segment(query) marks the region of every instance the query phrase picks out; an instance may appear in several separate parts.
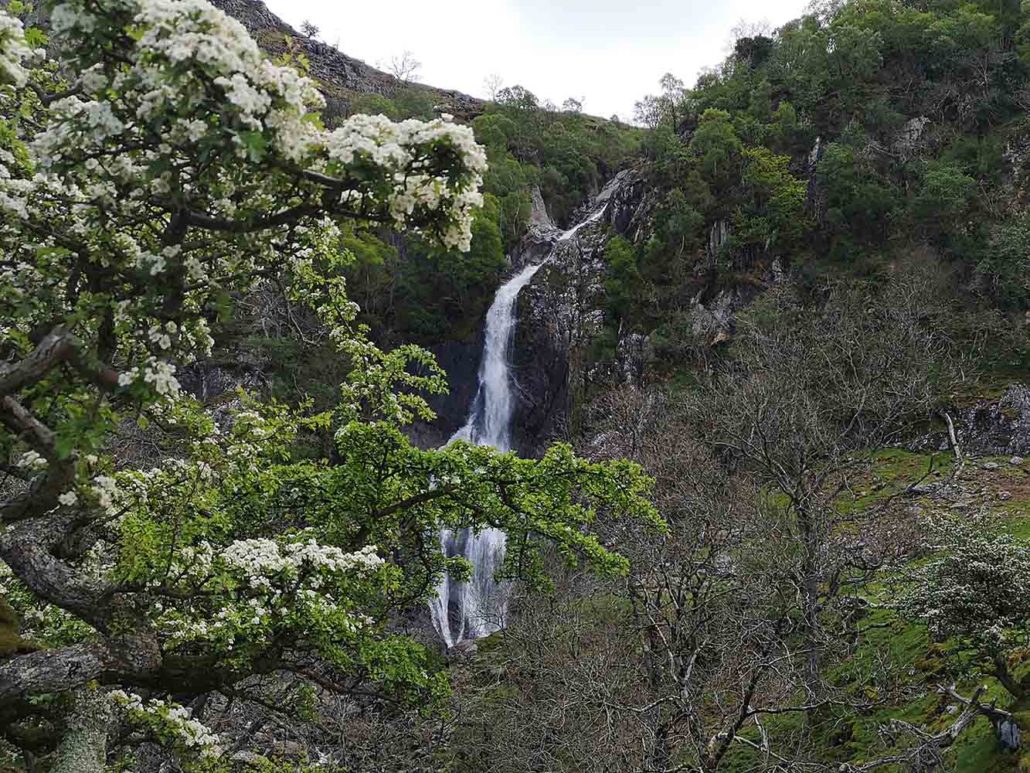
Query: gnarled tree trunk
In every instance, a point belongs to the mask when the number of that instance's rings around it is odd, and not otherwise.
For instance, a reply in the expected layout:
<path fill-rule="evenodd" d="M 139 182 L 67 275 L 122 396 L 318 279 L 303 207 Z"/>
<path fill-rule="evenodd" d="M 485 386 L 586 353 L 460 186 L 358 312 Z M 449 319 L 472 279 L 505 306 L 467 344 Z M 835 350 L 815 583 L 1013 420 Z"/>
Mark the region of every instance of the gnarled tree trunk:
<path fill-rule="evenodd" d="M 103 691 L 83 686 L 76 691 L 66 732 L 58 747 L 52 773 L 104 773 L 109 731 L 113 720 L 111 701 Z"/>

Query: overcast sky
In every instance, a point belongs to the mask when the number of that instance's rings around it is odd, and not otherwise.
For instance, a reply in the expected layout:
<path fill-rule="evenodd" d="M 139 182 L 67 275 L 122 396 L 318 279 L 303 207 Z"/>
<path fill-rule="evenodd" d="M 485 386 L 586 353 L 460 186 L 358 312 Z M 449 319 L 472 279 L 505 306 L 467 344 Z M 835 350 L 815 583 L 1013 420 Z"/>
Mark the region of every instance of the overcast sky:
<path fill-rule="evenodd" d="M 485 77 L 497 73 L 507 85 L 522 84 L 540 97 L 559 103 L 569 97 L 583 100 L 586 113 L 631 118 L 634 101 L 646 93 L 656 91 L 660 75 L 670 71 L 691 86 L 701 69 L 718 64 L 725 56 L 733 27 L 739 22 L 767 21 L 775 27 L 799 15 L 809 0 L 578 0 L 265 0 L 270 8 L 295 28 L 308 19 L 319 27 L 321 39 L 372 65 L 385 65 L 408 49 L 422 65 L 419 75 L 422 82 L 486 97 Z"/>

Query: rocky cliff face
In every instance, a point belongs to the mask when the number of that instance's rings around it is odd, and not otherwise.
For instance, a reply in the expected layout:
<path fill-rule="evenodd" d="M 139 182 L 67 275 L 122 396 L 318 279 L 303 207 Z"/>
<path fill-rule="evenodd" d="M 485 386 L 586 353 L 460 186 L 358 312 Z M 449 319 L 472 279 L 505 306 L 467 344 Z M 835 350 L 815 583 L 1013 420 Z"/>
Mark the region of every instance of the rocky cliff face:
<path fill-rule="evenodd" d="M 594 356 L 595 343 L 604 330 L 606 262 L 604 249 L 615 234 L 639 244 L 650 235 L 651 217 L 657 204 L 656 192 L 641 172 L 629 168 L 616 175 L 594 199 L 584 204 L 573 222 L 583 223 L 572 238 L 564 238 L 541 210 L 534 213 L 531 229 L 515 257 L 516 265 L 548 258 L 521 298 L 515 350 L 515 368 L 520 397 L 516 418 L 517 448 L 529 454 L 541 451 L 549 441 L 578 431 L 577 409 L 598 392 L 621 384 L 640 384 L 647 376 L 647 365 L 655 357 L 649 336 L 619 329 L 613 355 Z M 767 288 L 783 280 L 786 273 L 781 261 L 775 258 L 745 283 L 714 288 L 700 277 L 698 293 L 690 300 L 683 319 L 700 346 L 716 346 L 732 338 L 736 315 Z M 721 221 L 712 224 L 704 260 L 699 262 L 698 272 L 715 260 L 731 237 L 730 225 Z"/>
<path fill-rule="evenodd" d="M 511 256 L 512 273 L 529 264 L 543 264 L 529 285 L 525 287 L 518 298 L 518 322 L 515 333 L 513 369 L 517 402 L 514 424 L 514 447 L 525 456 L 542 452 L 550 440 L 567 436 L 575 398 L 591 384 L 640 380 L 648 353 L 647 338 L 629 334 L 620 343 L 616 361 L 592 366 L 586 355 L 603 322 L 605 264 L 604 247 L 615 232 L 632 239 L 641 236 L 647 220 L 647 188 L 640 174 L 628 169 L 611 180 L 596 197 L 584 204 L 574 221 L 580 224 L 571 232 L 558 229 L 548 214 L 538 190 L 533 192 L 533 207 L 527 233 Z M 482 348 L 482 332 L 474 339 L 432 347 L 441 365 L 447 372 L 452 393 L 430 401 L 439 418 L 431 425 L 417 425 L 410 434 L 416 444 L 429 448 L 443 444 L 463 424 L 476 389 Z"/>
<path fill-rule="evenodd" d="M 430 424 L 419 422 L 409 427 L 408 436 L 418 447 L 426 449 L 441 447 L 453 436 L 456 431 L 465 425 L 469 410 L 476 393 L 478 384 L 478 372 L 483 346 L 483 333 L 481 329 L 475 336 L 463 341 L 448 341 L 429 348 L 446 374 L 449 390 L 447 394 L 430 397 L 428 401 L 438 418 Z"/>
<path fill-rule="evenodd" d="M 536 212 L 531 229 L 515 257 L 517 265 L 547 257 L 546 262 L 521 296 L 515 346 L 515 372 L 520 398 L 515 420 L 517 447 L 525 453 L 539 452 L 550 440 L 566 436 L 574 422 L 572 413 L 576 398 L 593 383 L 639 379 L 647 353 L 647 341 L 640 336 L 627 336 L 620 344 L 617 359 L 601 368 L 591 367 L 587 353 L 603 326 L 605 264 L 604 251 L 609 238 L 617 233 L 635 240 L 645 229 L 650 203 L 642 176 L 632 170 L 625 170 L 612 179 L 594 199 L 584 204 L 574 221 L 580 223 L 574 234 L 560 233 L 546 217 Z"/>

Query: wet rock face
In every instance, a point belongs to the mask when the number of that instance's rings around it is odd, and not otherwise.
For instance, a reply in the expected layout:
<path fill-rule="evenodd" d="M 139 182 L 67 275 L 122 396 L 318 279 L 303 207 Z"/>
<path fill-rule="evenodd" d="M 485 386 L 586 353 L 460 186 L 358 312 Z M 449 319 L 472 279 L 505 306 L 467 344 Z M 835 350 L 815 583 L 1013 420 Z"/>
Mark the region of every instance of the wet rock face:
<path fill-rule="evenodd" d="M 583 206 L 574 221 L 584 223 L 572 234 L 555 227 L 537 190 L 532 194 L 533 206 L 526 235 L 510 257 L 512 274 L 529 265 L 543 264 L 532 280 L 519 294 L 512 362 L 516 406 L 512 429 L 514 450 L 530 457 L 543 451 L 550 441 L 566 436 L 573 399 L 587 384 L 602 381 L 616 383 L 639 382 L 651 349 L 645 336 L 627 334 L 619 343 L 616 359 L 600 368 L 587 368 L 585 353 L 603 326 L 605 262 L 604 247 L 613 232 L 632 239 L 641 237 L 647 221 L 646 187 L 640 174 L 627 170 L 616 176 L 595 198 Z M 421 448 L 442 446 L 465 422 L 476 391 L 483 344 L 482 331 L 472 339 L 430 347 L 448 377 L 451 393 L 429 400 L 438 418 L 431 425 L 417 424 L 407 434 Z"/>
<path fill-rule="evenodd" d="M 448 394 L 429 396 L 428 403 L 438 417 L 430 424 L 419 422 L 411 425 L 405 433 L 417 447 L 425 449 L 437 448 L 445 444 L 466 421 L 469 408 L 476 393 L 478 382 L 478 370 L 482 353 L 482 330 L 475 336 L 462 341 L 448 341 L 429 348 L 446 374 L 449 390 Z"/>
<path fill-rule="evenodd" d="M 513 422 L 513 438 L 516 449 L 523 455 L 534 455 L 545 447 L 548 440 L 564 436 L 566 428 L 566 420 L 571 407 L 570 376 L 570 358 L 572 339 L 572 324 L 567 315 L 555 315 L 548 302 L 547 291 L 540 291 L 538 286 L 526 288 L 521 299 L 514 351 L 514 376 L 518 401 Z"/>
<path fill-rule="evenodd" d="M 550 258 L 520 295 L 519 316 L 515 342 L 514 371 L 519 399 L 514 424 L 516 448 L 527 456 L 541 452 L 549 441 L 566 436 L 574 398 L 596 379 L 613 380 L 620 383 L 629 378 L 638 378 L 644 369 L 640 357 L 650 349 L 642 335 L 620 343 L 618 361 L 600 370 L 587 368 L 587 351 L 603 326 L 605 246 L 612 233 L 619 233 L 630 239 L 640 236 L 646 223 L 646 195 L 642 177 L 630 169 L 618 175 L 590 202 L 582 208 L 574 222 L 582 222 L 603 208 L 601 215 L 566 238 L 547 222 L 534 222 L 515 259 L 517 265 L 538 260 L 548 253 Z"/>
<path fill-rule="evenodd" d="M 999 401 L 981 401 L 961 415 L 959 438 L 966 451 L 978 454 L 1030 456 L 1030 387 L 1024 384 L 1017 384 L 1009 387 Z"/>

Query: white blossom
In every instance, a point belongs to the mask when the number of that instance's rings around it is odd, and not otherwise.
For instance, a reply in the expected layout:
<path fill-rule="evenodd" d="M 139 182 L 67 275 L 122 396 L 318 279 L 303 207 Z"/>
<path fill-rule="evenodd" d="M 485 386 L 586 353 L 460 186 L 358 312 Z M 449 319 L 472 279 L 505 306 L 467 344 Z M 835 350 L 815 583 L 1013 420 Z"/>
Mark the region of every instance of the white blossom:
<path fill-rule="evenodd" d="M 32 470 L 40 470 L 45 469 L 48 465 L 47 460 L 34 450 L 30 450 L 22 455 L 16 464 L 20 467 Z"/>
<path fill-rule="evenodd" d="M 98 506 L 109 515 L 113 515 L 117 513 L 116 500 L 118 496 L 118 491 L 117 482 L 113 477 L 101 475 L 94 478 L 92 489 L 97 501 Z"/>
<path fill-rule="evenodd" d="M 28 78 L 28 72 L 22 65 L 35 54 L 25 41 L 22 22 L 0 9 L 0 84 L 12 84 L 16 86 L 24 86 Z"/>
<path fill-rule="evenodd" d="M 200 721 L 193 718 L 191 710 L 176 703 L 159 699 L 152 699 L 145 701 L 138 695 L 119 689 L 108 692 L 108 697 L 128 714 L 129 718 L 159 727 L 173 736 L 188 750 L 197 752 L 201 757 L 214 758 L 221 756 L 223 752 L 219 737 Z"/>

